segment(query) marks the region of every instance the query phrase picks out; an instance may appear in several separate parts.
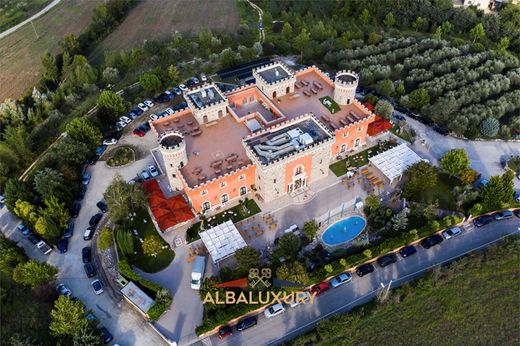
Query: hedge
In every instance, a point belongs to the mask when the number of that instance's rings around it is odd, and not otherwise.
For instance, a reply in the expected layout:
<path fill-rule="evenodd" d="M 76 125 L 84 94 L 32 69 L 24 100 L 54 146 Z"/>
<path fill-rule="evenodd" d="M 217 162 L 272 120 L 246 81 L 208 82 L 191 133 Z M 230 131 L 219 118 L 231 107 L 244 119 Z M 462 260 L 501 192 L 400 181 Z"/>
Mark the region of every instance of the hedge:
<path fill-rule="evenodd" d="M 133 271 L 130 265 L 125 259 L 119 261 L 118 266 L 118 270 L 122 276 L 123 276 L 127 279 L 138 283 L 142 286 L 156 293 L 163 288 L 159 285 L 143 278 Z"/>

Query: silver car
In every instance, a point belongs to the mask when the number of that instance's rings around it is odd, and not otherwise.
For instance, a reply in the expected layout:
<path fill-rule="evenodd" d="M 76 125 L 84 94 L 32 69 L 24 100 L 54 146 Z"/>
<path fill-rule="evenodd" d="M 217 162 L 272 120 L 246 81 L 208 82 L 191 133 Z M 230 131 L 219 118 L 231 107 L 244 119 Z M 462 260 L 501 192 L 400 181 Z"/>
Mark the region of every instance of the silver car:
<path fill-rule="evenodd" d="M 285 310 L 282 304 L 276 304 L 271 306 L 264 311 L 264 316 L 265 314 L 266 318 L 271 318 L 284 312 Z"/>
<path fill-rule="evenodd" d="M 447 240 L 451 238 L 461 234 L 461 228 L 459 227 L 453 227 L 443 232 L 442 233 L 443 237 Z"/>

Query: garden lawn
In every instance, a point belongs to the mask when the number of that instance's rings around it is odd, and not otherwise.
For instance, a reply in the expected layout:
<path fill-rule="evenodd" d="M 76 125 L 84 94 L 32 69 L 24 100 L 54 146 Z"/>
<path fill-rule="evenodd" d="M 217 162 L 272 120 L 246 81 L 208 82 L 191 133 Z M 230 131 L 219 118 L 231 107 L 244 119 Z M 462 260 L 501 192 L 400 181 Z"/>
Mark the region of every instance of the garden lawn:
<path fill-rule="evenodd" d="M 135 159 L 135 153 L 133 149 L 129 147 L 123 146 L 116 148 L 112 151 L 110 153 L 108 161 L 107 159 L 107 164 L 111 167 L 113 167 L 122 166 L 134 161 Z"/>
<path fill-rule="evenodd" d="M 323 106 L 325 107 L 333 114 L 339 111 L 340 110 L 340 106 L 329 96 L 325 96 L 319 99 Z"/>
<path fill-rule="evenodd" d="M 435 203 L 437 200 L 439 204 L 439 208 L 447 210 L 456 210 L 457 208 L 452 191 L 455 186 L 461 185 L 461 182 L 456 178 L 448 175 L 444 173 L 439 173 L 438 179 L 438 183 L 434 186 L 430 188 L 426 188 L 421 190 L 420 194 L 416 196 L 415 201 L 427 204 Z"/>
<path fill-rule="evenodd" d="M 132 256 L 128 256 L 127 259 L 129 263 L 148 273 L 154 273 L 164 269 L 173 261 L 175 254 L 169 247 L 161 252 L 155 257 L 144 255 L 140 241 L 137 237 L 133 236 L 134 240 L 134 247 L 136 254 Z M 144 240 L 146 236 L 153 235 L 159 236 L 163 243 L 163 245 L 169 245 L 158 233 L 147 211 L 143 210 L 137 212 L 137 216 L 134 218 L 134 222 L 126 220 L 125 225 L 118 225 L 118 227 L 126 227 L 130 232 L 133 228 L 137 229 L 140 238 Z M 120 250 L 118 254 L 122 254 Z"/>

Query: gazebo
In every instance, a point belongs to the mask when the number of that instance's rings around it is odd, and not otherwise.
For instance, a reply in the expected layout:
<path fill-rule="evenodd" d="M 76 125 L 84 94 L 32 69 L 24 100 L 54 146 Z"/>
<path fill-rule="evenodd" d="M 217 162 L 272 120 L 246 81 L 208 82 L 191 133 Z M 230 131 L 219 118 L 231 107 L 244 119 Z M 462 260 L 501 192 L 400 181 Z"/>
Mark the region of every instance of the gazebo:
<path fill-rule="evenodd" d="M 212 258 L 212 259 L 215 264 L 226 258 L 232 256 L 237 250 L 247 246 L 246 243 L 236 227 L 230 219 L 224 223 L 218 225 L 206 231 L 200 233 L 200 237 Z"/>
<path fill-rule="evenodd" d="M 369 161 L 389 179 L 391 184 L 396 178 L 400 179 L 405 171 L 412 165 L 423 160 L 421 157 L 412 150 L 404 143 L 368 159 Z"/>

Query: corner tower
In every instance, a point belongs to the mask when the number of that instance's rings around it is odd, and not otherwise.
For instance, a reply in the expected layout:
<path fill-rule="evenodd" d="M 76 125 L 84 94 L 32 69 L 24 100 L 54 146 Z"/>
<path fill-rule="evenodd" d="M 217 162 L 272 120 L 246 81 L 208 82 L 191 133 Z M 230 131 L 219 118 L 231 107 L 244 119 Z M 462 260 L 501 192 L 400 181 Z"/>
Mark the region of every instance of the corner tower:
<path fill-rule="evenodd" d="M 355 98 L 356 90 L 358 83 L 359 79 L 359 75 L 351 71 L 347 71 L 343 70 L 338 72 L 335 78 L 334 99 L 338 104 L 342 105 L 346 105 L 352 103 Z"/>
<path fill-rule="evenodd" d="M 173 190 L 182 190 L 184 187 L 181 180 L 179 169 L 185 166 L 188 161 L 186 150 L 186 144 L 183 136 L 180 132 L 173 130 L 175 131 L 169 131 L 162 134 L 159 140 L 159 148 L 162 154 L 164 161 L 167 175 L 170 185 Z"/>

